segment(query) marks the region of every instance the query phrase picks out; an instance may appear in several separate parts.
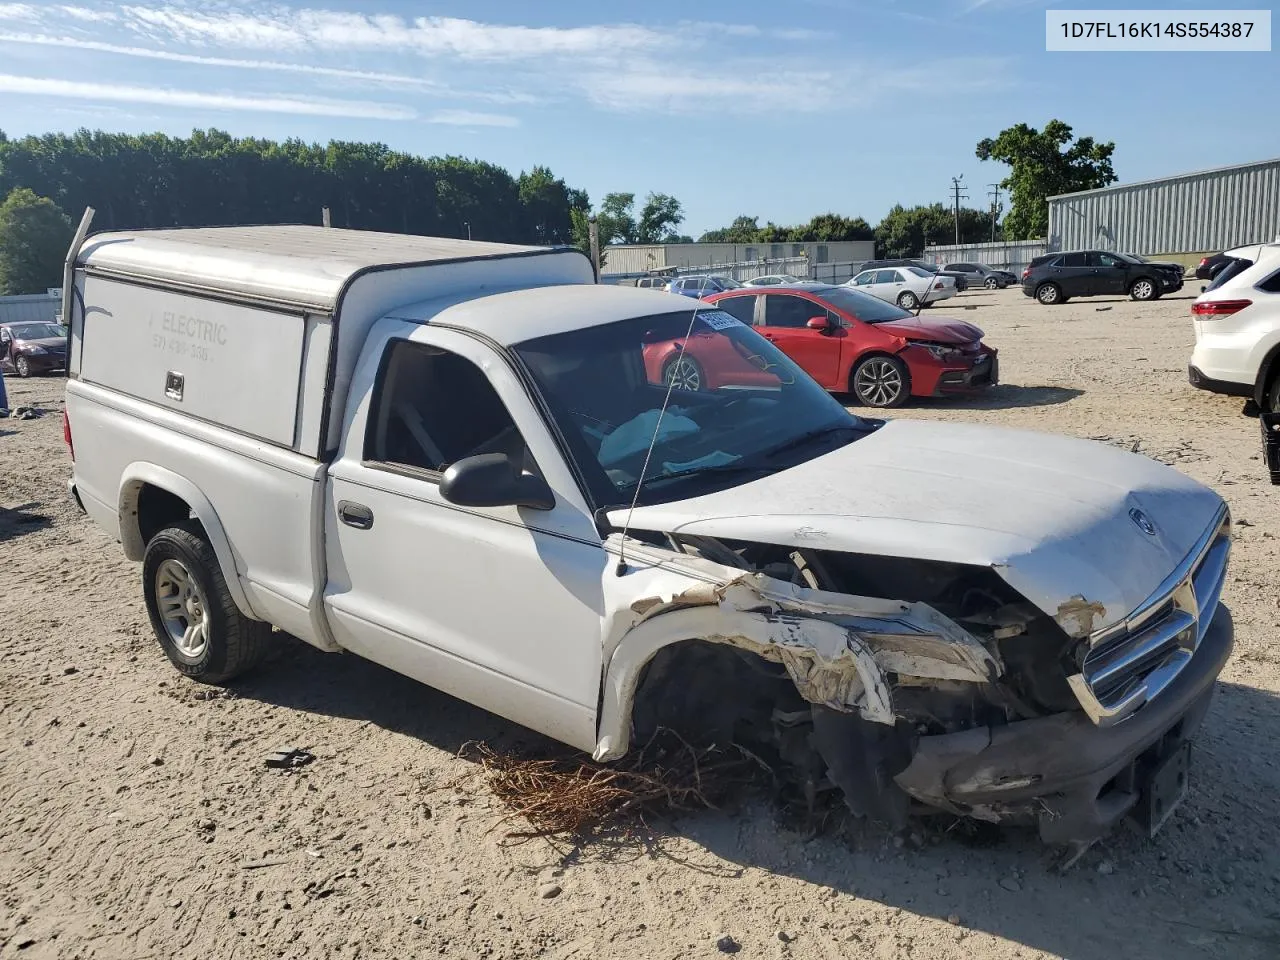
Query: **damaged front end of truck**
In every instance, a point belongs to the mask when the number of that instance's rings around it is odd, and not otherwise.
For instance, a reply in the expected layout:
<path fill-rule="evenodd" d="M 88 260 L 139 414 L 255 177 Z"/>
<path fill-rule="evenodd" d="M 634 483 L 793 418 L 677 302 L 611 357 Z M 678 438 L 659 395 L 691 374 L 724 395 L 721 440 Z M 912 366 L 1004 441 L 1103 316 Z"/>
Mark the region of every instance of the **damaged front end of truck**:
<path fill-rule="evenodd" d="M 1224 507 L 1184 560 L 1146 602 L 1117 621 L 1086 596 L 1067 595 L 1048 611 L 1025 599 L 1005 568 L 672 534 L 646 535 L 626 543 L 632 571 L 614 581 L 619 601 L 606 632 L 605 677 L 596 760 L 615 759 L 662 727 L 685 731 L 705 741 L 767 748 L 809 798 L 835 786 L 855 815 L 901 830 L 914 813 L 943 812 L 999 823 L 1035 825 L 1048 843 L 1088 844 L 1127 816 L 1155 832 L 1186 790 L 1186 754 L 1232 645 L 1230 614 L 1218 603 L 1230 548 L 1229 523 Z"/>

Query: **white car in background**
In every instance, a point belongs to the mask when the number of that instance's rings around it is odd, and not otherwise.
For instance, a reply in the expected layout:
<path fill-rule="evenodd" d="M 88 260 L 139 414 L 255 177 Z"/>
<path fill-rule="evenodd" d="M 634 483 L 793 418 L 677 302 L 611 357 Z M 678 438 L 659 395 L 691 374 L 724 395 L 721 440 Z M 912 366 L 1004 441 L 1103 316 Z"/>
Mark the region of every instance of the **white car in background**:
<path fill-rule="evenodd" d="M 913 310 L 923 304 L 927 306 L 956 295 L 955 281 L 951 278 L 940 276 L 916 266 L 889 267 L 863 271 L 847 281 L 846 285 L 851 286 L 908 310 Z"/>
<path fill-rule="evenodd" d="M 758 286 L 791 285 L 803 282 L 800 278 L 786 274 L 779 275 L 766 275 L 743 281 L 743 285 L 751 287 Z"/>
<path fill-rule="evenodd" d="M 1280 243 L 1256 244 L 1225 252 L 1232 259 L 1191 306 L 1196 343 L 1187 372 L 1192 385 L 1212 392 L 1250 397 L 1266 412 L 1280 412 Z"/>

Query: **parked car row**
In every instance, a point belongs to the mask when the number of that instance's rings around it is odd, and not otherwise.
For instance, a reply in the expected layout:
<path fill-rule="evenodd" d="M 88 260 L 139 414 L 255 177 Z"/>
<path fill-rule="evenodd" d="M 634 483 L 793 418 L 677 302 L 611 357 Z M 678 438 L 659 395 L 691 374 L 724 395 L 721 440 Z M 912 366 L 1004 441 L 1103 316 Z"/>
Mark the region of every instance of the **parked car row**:
<path fill-rule="evenodd" d="M 864 270 L 845 283 L 888 302 L 895 303 L 904 310 L 915 310 L 922 305 L 927 306 L 953 296 L 959 291 L 952 277 L 936 275 L 915 265 L 901 267 Z"/>
<path fill-rule="evenodd" d="M 947 277 L 952 280 L 957 292 L 962 292 L 968 288 L 968 275 L 963 272 L 951 271 L 917 258 L 898 258 L 867 261 L 859 265 L 854 271 L 855 276 L 870 270 L 876 270 L 888 268 L 908 268 L 913 267 L 943 277 Z"/>
<path fill-rule="evenodd" d="M 1131 255 L 1099 250 L 1086 250 L 1051 253 L 1034 258 L 1023 272 L 1021 280 L 1023 293 L 1045 305 L 1063 304 L 1073 297 L 1108 295 L 1126 295 L 1137 301 L 1148 301 L 1182 289 L 1184 270 L 1181 264 L 1145 261 Z"/>

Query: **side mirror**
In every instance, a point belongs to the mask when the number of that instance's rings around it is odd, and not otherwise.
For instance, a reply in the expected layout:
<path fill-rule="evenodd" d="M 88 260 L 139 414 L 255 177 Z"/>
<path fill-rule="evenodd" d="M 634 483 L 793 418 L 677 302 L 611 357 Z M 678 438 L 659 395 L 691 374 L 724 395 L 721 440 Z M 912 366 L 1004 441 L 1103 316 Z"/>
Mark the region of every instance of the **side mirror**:
<path fill-rule="evenodd" d="M 446 500 L 459 506 L 478 507 L 520 506 L 538 510 L 551 510 L 555 504 L 554 495 L 545 481 L 538 477 L 521 472 L 506 454 L 491 453 L 464 458 L 449 466 L 440 482 L 440 493 Z"/>
<path fill-rule="evenodd" d="M 810 329 L 824 331 L 830 329 L 830 325 L 829 318 L 824 315 L 822 316 L 814 316 L 808 320 L 806 326 Z"/>

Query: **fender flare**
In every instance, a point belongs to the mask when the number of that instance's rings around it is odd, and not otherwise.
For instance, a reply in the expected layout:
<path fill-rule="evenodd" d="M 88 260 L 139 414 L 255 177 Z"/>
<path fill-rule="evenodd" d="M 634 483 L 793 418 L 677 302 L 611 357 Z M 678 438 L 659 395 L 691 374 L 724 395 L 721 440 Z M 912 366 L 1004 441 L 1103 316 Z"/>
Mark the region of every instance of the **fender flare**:
<path fill-rule="evenodd" d="M 218 561 L 229 592 L 241 613 L 252 619 L 261 620 L 254 610 L 244 589 L 226 532 L 211 502 L 195 484 L 175 472 L 148 462 L 136 461 L 128 465 L 123 472 L 118 496 L 119 534 L 126 557 L 133 562 L 142 562 L 146 549 L 138 523 L 138 506 L 139 494 L 145 485 L 154 486 L 182 499 L 190 506 L 193 517 L 200 522 Z"/>

